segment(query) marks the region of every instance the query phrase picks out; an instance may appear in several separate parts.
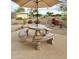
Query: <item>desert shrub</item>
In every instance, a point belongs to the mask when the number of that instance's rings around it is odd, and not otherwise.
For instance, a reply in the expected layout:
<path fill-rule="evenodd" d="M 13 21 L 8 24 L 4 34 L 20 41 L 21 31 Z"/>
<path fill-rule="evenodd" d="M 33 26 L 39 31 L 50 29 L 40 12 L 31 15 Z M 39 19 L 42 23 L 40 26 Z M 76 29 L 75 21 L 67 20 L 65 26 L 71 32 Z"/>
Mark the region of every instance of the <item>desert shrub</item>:
<path fill-rule="evenodd" d="M 34 21 L 30 20 L 29 19 L 28 24 L 32 24 L 33 22 Z"/>
<path fill-rule="evenodd" d="M 67 20 L 67 17 L 63 15 L 64 16 L 61 16 L 62 21 L 63 20 Z"/>
<path fill-rule="evenodd" d="M 16 20 L 23 20 L 23 18 L 21 17 L 17 17 Z"/>
<path fill-rule="evenodd" d="M 34 14 L 35 17 L 39 17 L 43 15 L 40 14 Z"/>
<path fill-rule="evenodd" d="M 39 24 L 41 22 L 36 20 L 34 22 L 35 24 Z"/>

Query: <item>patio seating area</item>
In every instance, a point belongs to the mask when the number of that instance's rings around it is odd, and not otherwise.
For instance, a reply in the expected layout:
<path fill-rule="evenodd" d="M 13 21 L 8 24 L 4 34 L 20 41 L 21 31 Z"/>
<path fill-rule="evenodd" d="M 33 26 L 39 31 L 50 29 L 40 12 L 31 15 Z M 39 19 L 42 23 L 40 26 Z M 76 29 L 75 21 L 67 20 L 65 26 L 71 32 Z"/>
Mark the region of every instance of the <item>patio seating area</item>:
<path fill-rule="evenodd" d="M 11 39 L 12 37 L 11 43 L 12 41 L 12 59 L 67 59 L 67 49 L 66 51 L 67 45 L 67 30 L 66 26 L 68 26 L 65 24 L 68 24 L 64 21 L 67 21 L 66 16 L 68 16 L 64 13 L 66 12 L 66 7 L 64 4 L 64 2 L 59 0 L 21 0 L 15 1 L 17 0 L 11 0 L 15 3 L 19 5 L 19 8 L 16 10 L 14 11 L 16 11 L 14 16 L 16 17 L 12 18 L 12 22 L 11 27 L 12 35 Z M 51 10 L 47 11 L 47 10 L 43 10 L 43 8 L 46 9 L 46 8 L 48 9 L 50 6 Z M 55 6 L 57 9 L 57 10 L 54 9 L 53 11 L 53 6 Z M 61 12 L 59 14 L 55 13 L 55 11 Z M 56 6 L 60 7 L 58 9 Z M 65 10 L 64 8 L 63 10 L 64 6 L 65 8 Z M 28 11 L 29 9 L 29 13 Z"/>

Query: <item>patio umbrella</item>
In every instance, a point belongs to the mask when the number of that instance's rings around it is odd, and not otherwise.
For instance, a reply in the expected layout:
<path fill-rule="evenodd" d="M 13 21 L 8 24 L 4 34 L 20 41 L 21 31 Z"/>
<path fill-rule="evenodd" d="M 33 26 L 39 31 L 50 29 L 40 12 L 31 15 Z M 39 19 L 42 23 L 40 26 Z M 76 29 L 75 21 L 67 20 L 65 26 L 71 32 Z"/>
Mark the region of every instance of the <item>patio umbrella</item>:
<path fill-rule="evenodd" d="M 22 7 L 33 8 L 37 8 L 37 27 L 38 25 L 38 8 L 50 7 L 58 3 L 59 2 L 61 1 L 58 0 L 11 0 L 18 4 Z"/>
<path fill-rule="evenodd" d="M 27 7 L 30 8 L 35 8 L 40 7 L 38 8 L 50 7 L 58 3 L 60 1 L 58 0 L 11 0 L 13 1 L 20 5 L 21 6 Z"/>

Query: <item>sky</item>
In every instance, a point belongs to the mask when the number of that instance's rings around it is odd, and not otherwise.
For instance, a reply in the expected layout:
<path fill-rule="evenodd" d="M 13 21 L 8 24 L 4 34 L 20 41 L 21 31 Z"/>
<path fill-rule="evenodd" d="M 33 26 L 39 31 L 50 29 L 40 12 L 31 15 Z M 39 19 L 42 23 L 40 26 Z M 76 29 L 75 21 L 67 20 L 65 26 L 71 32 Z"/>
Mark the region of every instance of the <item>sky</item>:
<path fill-rule="evenodd" d="M 55 14 L 60 14 L 61 13 L 60 9 L 58 5 L 54 5 L 54 6 L 47 8 L 39 8 L 39 13 L 42 14 L 46 14 L 46 12 L 53 12 Z M 19 6 L 20 8 L 20 6 L 12 1 L 11 2 L 11 11 L 14 12 L 15 12 L 15 11 Z M 30 9 L 25 8 L 25 12 L 30 12 L 28 10 Z M 64 2 L 66 0 L 60 0 Z"/>

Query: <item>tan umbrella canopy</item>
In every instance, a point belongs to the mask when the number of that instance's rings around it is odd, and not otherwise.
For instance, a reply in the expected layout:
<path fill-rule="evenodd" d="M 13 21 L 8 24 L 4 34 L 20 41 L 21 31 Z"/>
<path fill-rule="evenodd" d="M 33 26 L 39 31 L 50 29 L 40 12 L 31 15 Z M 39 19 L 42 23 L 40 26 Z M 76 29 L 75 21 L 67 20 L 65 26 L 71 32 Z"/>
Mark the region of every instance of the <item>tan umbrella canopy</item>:
<path fill-rule="evenodd" d="M 37 8 L 37 4 L 38 2 L 38 7 L 41 8 L 46 7 L 50 7 L 58 3 L 60 1 L 58 0 L 11 0 L 18 4 L 22 7 L 23 6 L 24 7 L 33 8 Z M 36 2 L 37 2 L 37 3 L 36 4 Z"/>

